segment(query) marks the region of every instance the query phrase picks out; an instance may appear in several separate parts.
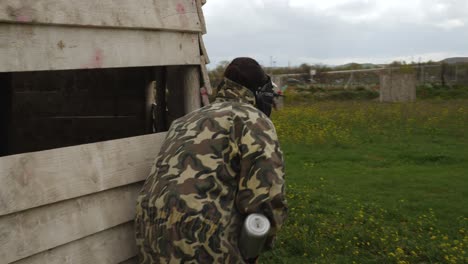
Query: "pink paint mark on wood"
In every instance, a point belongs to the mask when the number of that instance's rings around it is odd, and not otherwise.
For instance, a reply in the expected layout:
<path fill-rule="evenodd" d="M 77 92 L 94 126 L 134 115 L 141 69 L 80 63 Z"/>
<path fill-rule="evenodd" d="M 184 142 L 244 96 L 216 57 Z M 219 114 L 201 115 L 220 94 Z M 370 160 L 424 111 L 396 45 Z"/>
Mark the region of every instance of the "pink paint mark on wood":
<path fill-rule="evenodd" d="M 20 22 L 30 22 L 33 20 L 30 17 L 24 14 L 22 15 L 18 15 L 16 18 L 17 21 Z"/>
<path fill-rule="evenodd" d="M 176 7 L 176 10 L 178 14 L 185 14 L 186 12 L 185 6 L 183 4 L 179 3 L 178 3 Z"/>
<path fill-rule="evenodd" d="M 97 68 L 101 68 L 103 66 L 104 56 L 103 50 L 99 49 L 98 48 L 95 52 L 94 61 L 94 66 Z"/>
<path fill-rule="evenodd" d="M 9 16 L 15 20 L 15 21 L 23 23 L 33 22 L 34 21 L 34 17 L 35 11 L 34 9 L 28 7 L 14 8 L 10 6 L 7 7 L 7 12 Z"/>
<path fill-rule="evenodd" d="M 184 28 L 189 26 L 189 23 L 187 15 L 185 6 L 181 3 L 178 3 L 176 7 L 177 12 L 180 16 L 181 26 L 184 27 Z"/>
<path fill-rule="evenodd" d="M 88 69 L 98 68 L 102 68 L 104 63 L 104 54 L 103 50 L 98 48 L 98 49 L 95 50 L 93 56 L 91 60 L 88 64 L 83 65 L 81 68 Z"/>

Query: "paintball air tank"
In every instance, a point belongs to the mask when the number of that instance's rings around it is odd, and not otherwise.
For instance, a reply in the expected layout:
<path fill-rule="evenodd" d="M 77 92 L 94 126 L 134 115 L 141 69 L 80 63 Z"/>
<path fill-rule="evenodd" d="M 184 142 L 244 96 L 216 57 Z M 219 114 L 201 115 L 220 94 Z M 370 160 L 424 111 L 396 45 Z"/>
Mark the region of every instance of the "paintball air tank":
<path fill-rule="evenodd" d="M 270 229 L 270 223 L 268 219 L 263 215 L 259 214 L 250 214 L 245 220 L 243 226 L 240 237 L 239 242 L 239 248 L 244 258 L 247 259 L 255 258 L 259 256 L 263 249 Z"/>

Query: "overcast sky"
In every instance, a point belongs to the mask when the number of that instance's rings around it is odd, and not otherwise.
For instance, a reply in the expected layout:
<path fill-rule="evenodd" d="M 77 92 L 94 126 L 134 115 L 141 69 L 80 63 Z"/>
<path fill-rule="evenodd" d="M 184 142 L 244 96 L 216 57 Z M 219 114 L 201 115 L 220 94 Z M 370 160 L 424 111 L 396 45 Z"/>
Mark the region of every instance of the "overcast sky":
<path fill-rule="evenodd" d="M 272 56 L 277 66 L 297 65 L 303 63 L 315 64 L 320 63 L 335 65 L 351 62 L 387 63 L 396 60 L 416 61 L 439 60 L 447 57 L 460 56 L 468 56 L 468 0 L 208 0 L 204 8 L 208 32 L 204 38 L 213 67 L 222 60 L 230 60 L 239 56 L 252 56 L 266 66 L 270 66 Z"/>

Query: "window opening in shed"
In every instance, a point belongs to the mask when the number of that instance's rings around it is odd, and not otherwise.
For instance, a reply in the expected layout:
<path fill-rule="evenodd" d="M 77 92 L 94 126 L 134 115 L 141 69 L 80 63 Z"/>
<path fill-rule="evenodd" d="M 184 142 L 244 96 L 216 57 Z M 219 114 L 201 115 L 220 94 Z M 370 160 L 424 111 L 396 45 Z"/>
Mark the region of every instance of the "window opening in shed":
<path fill-rule="evenodd" d="M 11 73 L 0 73 L 0 156 L 8 155 L 8 128 L 10 124 L 11 106 Z"/>
<path fill-rule="evenodd" d="M 167 130 L 165 110 L 160 112 L 157 121 L 162 121 L 164 125 L 153 125 L 153 116 L 158 103 L 165 109 L 165 98 L 164 94 L 156 103 L 155 98 L 157 91 L 165 89 L 164 67 L 136 67 L 131 68 L 96 69 L 55 71 L 2 73 L 0 77 L 0 105 L 1 111 L 0 122 L 0 156 L 57 148 L 142 135 Z"/>

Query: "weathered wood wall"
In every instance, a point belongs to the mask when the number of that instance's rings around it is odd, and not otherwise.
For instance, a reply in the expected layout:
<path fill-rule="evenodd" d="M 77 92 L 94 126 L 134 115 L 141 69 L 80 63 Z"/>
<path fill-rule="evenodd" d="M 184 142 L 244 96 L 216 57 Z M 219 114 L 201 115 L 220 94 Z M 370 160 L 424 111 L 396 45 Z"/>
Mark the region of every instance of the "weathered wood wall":
<path fill-rule="evenodd" d="M 201 33 L 206 32 L 200 1 L 190 0 L 173 1 L 169 0 L 154 1 L 150 0 L 143 0 L 136 3 L 124 0 L 103 0 L 99 1 L 89 0 L 76 1 L 50 0 L 5 0 L 0 2 L 0 42 L 3 46 L 0 50 L 0 72 L 101 68 L 176 65 L 201 65 L 201 56 L 208 57 L 200 45 Z"/>
<path fill-rule="evenodd" d="M 180 0 L 176 1 L 168 0 L 139 0 L 137 4 L 133 1 L 123 0 L 85 0 L 75 1 L 53 0 L 2 0 L 0 3 L 0 21 L 13 23 L 36 24 L 58 25 L 65 26 L 81 26 L 92 27 L 145 29 L 171 31 L 178 31 L 201 32 L 204 27 L 201 22 L 198 11 L 197 2 L 193 0 Z"/>
<path fill-rule="evenodd" d="M 198 34 L 193 33 L 122 29 L 67 27 L 34 25 L 0 24 L 0 42 L 3 46 L 0 50 L 0 72 L 17 71 L 34 71 L 103 68 L 175 65 L 200 65 L 200 52 Z"/>
<path fill-rule="evenodd" d="M 143 0 L 136 3 L 123 0 L 82 1 L 58 0 L 6 0 L 0 2 L 0 72 L 13 72 L 8 89 L 13 91 L 10 102 L 13 106 L 10 118 L 13 124 L 0 130 L 8 141 L 2 144 L 0 156 L 113 139 L 144 134 L 151 127 L 148 100 L 148 84 L 161 74 L 148 74 L 149 68 L 173 66 L 181 69 L 174 74 L 167 74 L 169 95 L 178 95 L 178 99 L 171 99 L 170 113 L 172 120 L 186 113 L 185 109 L 193 110 L 200 106 L 199 90 L 202 85 L 210 92 L 211 88 L 205 65 L 209 60 L 202 38 L 206 28 L 201 7 L 204 2 L 199 0 L 161 1 Z M 142 127 L 143 117 L 146 122 Z"/>
<path fill-rule="evenodd" d="M 169 95 L 164 98 L 171 109 L 184 109 L 178 116 L 198 107 L 200 82 L 208 88 L 206 70 L 200 66 L 209 60 L 201 37 L 206 31 L 201 6 L 205 0 L 156 1 L 94 0 L 73 1 L 69 0 L 2 0 L 0 6 L 0 85 L 8 87 L 9 106 L 4 105 L 0 107 L 11 109 L 11 114 L 1 119 L 14 119 L 8 128 L 9 148 L 16 148 L 16 152 L 31 151 L 30 146 L 40 149 L 63 146 L 62 136 L 77 144 L 108 139 L 109 133 L 119 137 L 126 136 L 126 130 L 148 132 L 149 83 L 154 80 L 161 83 Z M 0 158 L 0 263 L 137 263 L 133 225 L 135 200 L 165 137 L 162 133 L 9 156 Z M 170 94 L 182 96 L 169 102 Z M 179 69 L 172 72 L 168 66 L 173 66 Z M 53 142 L 46 146 L 41 145 L 43 141 Z M 155 72 L 156 66 L 161 66 L 161 70 Z"/>
<path fill-rule="evenodd" d="M 39 152 L 16 155 L 0 158 L 0 235 L 0 258 L 3 263 L 58 263 L 119 263 L 130 259 L 136 255 L 133 225 L 134 211 L 137 195 L 158 153 L 165 133 L 138 137 Z"/>

